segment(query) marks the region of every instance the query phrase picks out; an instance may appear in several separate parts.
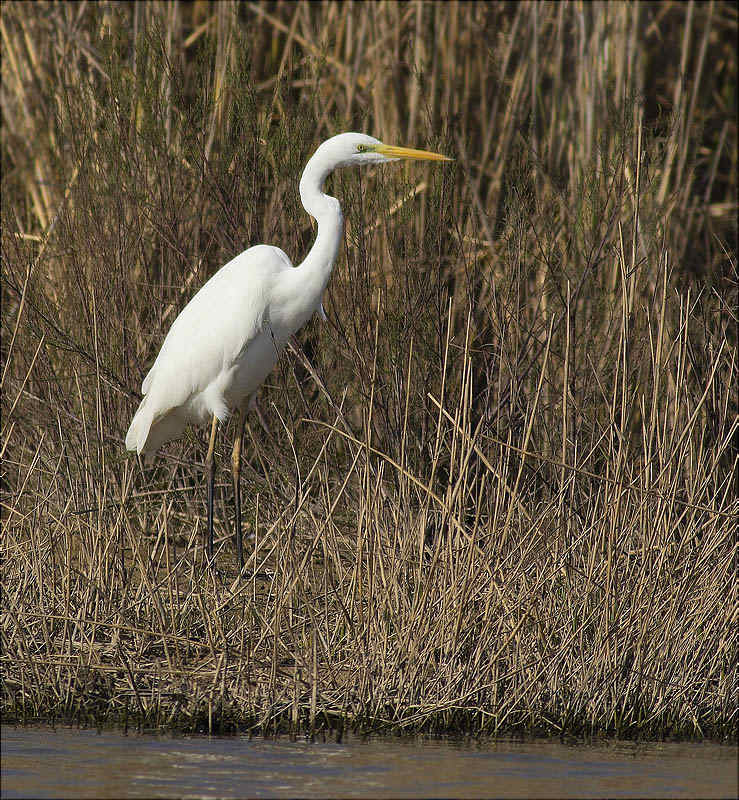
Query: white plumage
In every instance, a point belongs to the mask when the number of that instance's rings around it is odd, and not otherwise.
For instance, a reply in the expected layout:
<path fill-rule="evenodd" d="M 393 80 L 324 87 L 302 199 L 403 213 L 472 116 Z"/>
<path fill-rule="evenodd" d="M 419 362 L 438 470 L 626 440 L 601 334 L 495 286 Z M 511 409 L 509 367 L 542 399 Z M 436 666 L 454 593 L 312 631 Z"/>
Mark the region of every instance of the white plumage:
<path fill-rule="evenodd" d="M 223 423 L 231 411 L 256 392 L 276 363 L 280 352 L 293 331 L 285 327 L 285 320 L 271 320 L 272 299 L 280 290 L 278 284 L 286 271 L 294 269 L 286 254 L 278 248 L 259 244 L 243 252 L 215 273 L 191 300 L 176 319 L 167 335 L 157 358 L 142 384 L 142 392 L 145 396 L 131 424 L 126 439 L 126 448 L 139 452 L 152 451 L 183 432 L 187 424 L 204 424 L 214 415 Z"/>

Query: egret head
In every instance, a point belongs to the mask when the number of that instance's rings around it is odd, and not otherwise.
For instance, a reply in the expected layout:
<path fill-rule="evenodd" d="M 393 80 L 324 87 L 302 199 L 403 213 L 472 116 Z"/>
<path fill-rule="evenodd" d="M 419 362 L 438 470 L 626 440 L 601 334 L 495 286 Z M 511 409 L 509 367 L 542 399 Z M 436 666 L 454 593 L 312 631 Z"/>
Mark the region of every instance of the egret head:
<path fill-rule="evenodd" d="M 342 167 L 384 163 L 405 158 L 424 160 L 452 161 L 445 156 L 436 153 L 388 145 L 373 137 L 359 133 L 342 133 L 327 140 L 318 147 L 306 166 L 300 181 L 300 196 L 304 207 L 312 216 L 319 218 L 323 210 L 338 210 L 338 202 L 322 193 L 323 180 L 335 169 Z M 331 201 L 327 206 L 327 198 Z"/>
<path fill-rule="evenodd" d="M 328 169 L 333 169 L 346 166 L 384 163 L 405 158 L 421 160 L 452 161 L 447 157 L 436 153 L 403 147 L 387 145 L 375 138 L 361 133 L 343 133 L 330 138 L 320 145 L 313 157 L 321 160 Z"/>

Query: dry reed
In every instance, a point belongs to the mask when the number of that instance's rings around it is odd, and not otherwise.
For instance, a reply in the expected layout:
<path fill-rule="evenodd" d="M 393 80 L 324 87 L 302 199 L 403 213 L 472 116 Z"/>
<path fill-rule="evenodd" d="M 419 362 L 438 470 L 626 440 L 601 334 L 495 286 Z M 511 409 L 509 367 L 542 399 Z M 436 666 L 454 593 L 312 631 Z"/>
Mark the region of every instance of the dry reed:
<path fill-rule="evenodd" d="M 390 730 L 736 737 L 737 711 L 737 250 L 736 7 L 731 3 L 594 4 L 327 3 L 2 4 L 2 699 L 4 719 L 76 718 L 85 723 L 216 731 Z M 325 300 L 330 324 L 310 323 L 263 390 L 260 414 L 249 419 L 244 471 L 249 557 L 244 576 L 237 576 L 231 543 L 227 437 L 219 444 L 217 571 L 203 567 L 204 430 L 168 446 L 151 466 L 125 454 L 122 439 L 138 398 L 137 388 L 173 318 L 203 281 L 241 249 L 260 241 L 278 244 L 298 263 L 314 236 L 295 191 L 302 164 L 322 138 L 351 128 L 456 155 L 455 169 L 406 167 L 331 178 L 347 217 L 346 243 Z"/>

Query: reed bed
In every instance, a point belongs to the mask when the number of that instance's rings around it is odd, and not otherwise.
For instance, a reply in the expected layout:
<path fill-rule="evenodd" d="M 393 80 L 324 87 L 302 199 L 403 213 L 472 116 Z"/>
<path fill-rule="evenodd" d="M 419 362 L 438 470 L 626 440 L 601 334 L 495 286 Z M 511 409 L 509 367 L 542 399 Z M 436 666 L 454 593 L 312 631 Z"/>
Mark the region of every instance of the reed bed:
<path fill-rule="evenodd" d="M 730 3 L 586 4 L 337 3 L 4 3 L 2 9 L 2 719 L 56 719 L 161 729 L 264 732 L 377 731 L 736 738 L 738 480 L 736 6 Z M 329 323 L 310 322 L 270 378 L 248 423 L 242 478 L 248 543 L 247 567 L 239 576 L 231 537 L 230 424 L 218 445 L 216 569 L 204 564 L 206 430 L 194 430 L 147 462 L 126 453 L 122 442 L 145 374 L 170 324 L 198 286 L 241 249 L 261 241 L 280 245 L 298 264 L 315 235 L 296 193 L 301 167 L 320 141 L 342 130 L 365 130 L 389 142 L 440 150 L 456 157 L 452 167 L 418 165 L 336 173 L 328 182 L 347 215 L 346 240 L 325 299 Z"/>

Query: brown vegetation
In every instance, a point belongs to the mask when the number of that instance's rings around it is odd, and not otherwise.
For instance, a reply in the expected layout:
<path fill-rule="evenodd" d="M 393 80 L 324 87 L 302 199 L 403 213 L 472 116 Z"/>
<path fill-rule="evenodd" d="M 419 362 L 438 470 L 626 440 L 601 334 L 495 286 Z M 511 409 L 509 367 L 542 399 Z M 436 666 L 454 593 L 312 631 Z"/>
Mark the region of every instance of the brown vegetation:
<path fill-rule="evenodd" d="M 736 6 L 730 3 L 592 4 L 327 3 L 2 4 L 2 697 L 4 720 L 51 716 L 194 729 L 300 730 L 351 725 L 366 730 L 614 732 L 624 735 L 737 735 L 737 250 Z M 365 130 L 389 142 L 444 151 L 457 158 L 454 169 L 408 166 L 336 174 L 330 182 L 347 216 L 346 241 L 325 300 L 330 323 L 311 322 L 261 393 L 261 419 L 250 417 L 242 477 L 250 541 L 244 576 L 237 575 L 230 532 L 229 428 L 219 445 L 218 570 L 203 566 L 205 429 L 167 446 L 153 464 L 140 463 L 122 447 L 141 381 L 173 319 L 201 283 L 237 252 L 260 241 L 279 245 L 298 263 L 314 235 L 296 194 L 300 170 L 318 142 L 342 130 Z"/>

